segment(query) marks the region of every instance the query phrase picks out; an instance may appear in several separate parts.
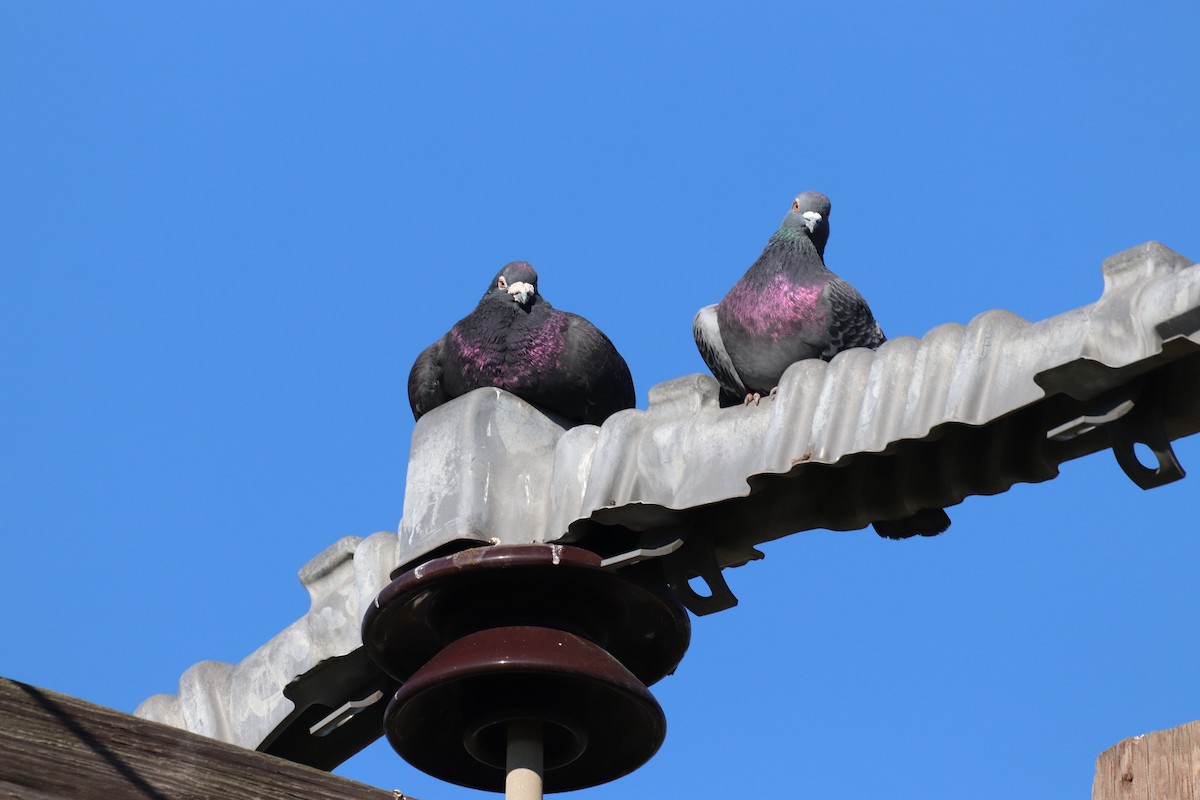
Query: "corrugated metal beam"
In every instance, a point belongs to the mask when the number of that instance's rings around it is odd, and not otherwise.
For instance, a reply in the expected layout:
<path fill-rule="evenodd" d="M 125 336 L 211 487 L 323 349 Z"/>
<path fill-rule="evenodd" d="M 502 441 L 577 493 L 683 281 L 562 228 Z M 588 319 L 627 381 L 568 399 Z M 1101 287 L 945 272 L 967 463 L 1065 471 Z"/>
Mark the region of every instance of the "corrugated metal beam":
<path fill-rule="evenodd" d="M 1200 267 L 1155 242 L 1110 257 L 1104 264 L 1105 293 L 1095 303 L 1034 324 L 1001 310 L 985 312 L 966 325 L 941 325 L 919 339 L 902 336 L 876 351 L 848 350 L 829 363 L 806 360 L 787 370 L 777 396 L 754 407 L 719 408 L 716 383 L 709 376 L 691 375 L 652 388 L 648 410 L 619 412 L 602 426 L 567 426 L 500 390 L 479 390 L 426 414 L 414 430 L 400 538 L 387 534 L 341 540 L 300 572 L 313 600 L 310 612 L 237 665 L 202 662 L 185 672 L 178 696 L 156 695 L 139 706 L 138 715 L 312 764 L 331 755 L 307 739 L 347 719 L 333 759 L 371 742 L 379 729 L 350 722 L 370 719 L 373 692 L 387 693 L 363 667 L 358 619 L 398 565 L 418 563 L 466 546 L 572 541 L 601 552 L 612 567 L 657 558 L 695 613 L 710 613 L 736 602 L 720 577 L 720 569 L 756 558 L 756 544 L 815 527 L 849 530 L 930 507 L 951 506 L 969 495 L 997 494 L 1017 483 L 1049 480 L 1067 460 L 1112 448 L 1129 476 L 1145 488 L 1183 476 L 1170 451 L 1170 441 L 1200 431 Z M 687 587 L 694 575 L 710 583 L 710 597 L 698 596 Z M 1138 442 L 1154 456 L 1143 466 L 1135 455 Z"/>

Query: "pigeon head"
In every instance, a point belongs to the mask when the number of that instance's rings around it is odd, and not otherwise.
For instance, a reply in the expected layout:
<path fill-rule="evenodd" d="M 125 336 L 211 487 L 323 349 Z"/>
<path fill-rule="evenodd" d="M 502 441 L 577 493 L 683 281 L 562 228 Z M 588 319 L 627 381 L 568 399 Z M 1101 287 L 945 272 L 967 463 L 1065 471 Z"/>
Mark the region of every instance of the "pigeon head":
<path fill-rule="evenodd" d="M 514 302 L 522 308 L 528 308 L 537 297 L 537 272 L 528 262 L 514 261 L 504 266 L 497 274 L 485 294 L 485 298 L 491 298 Z"/>
<path fill-rule="evenodd" d="M 812 240 L 818 251 L 822 256 L 829 236 L 829 218 L 831 207 L 830 200 L 824 195 L 815 191 L 805 191 L 796 196 L 789 211 L 781 224 L 781 230 L 796 234 L 806 235 Z"/>

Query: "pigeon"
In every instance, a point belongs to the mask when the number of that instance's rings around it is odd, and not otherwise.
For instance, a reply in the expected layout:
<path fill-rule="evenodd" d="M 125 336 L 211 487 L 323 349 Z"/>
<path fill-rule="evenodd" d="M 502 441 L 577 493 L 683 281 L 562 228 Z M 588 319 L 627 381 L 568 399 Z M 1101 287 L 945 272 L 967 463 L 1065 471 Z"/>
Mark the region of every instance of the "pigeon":
<path fill-rule="evenodd" d="M 762 396 L 776 392 L 783 372 L 796 361 L 813 358 L 829 360 L 843 350 L 858 347 L 877 348 L 887 340 L 868 305 L 856 289 L 824 266 L 824 252 L 829 236 L 830 200 L 820 192 L 806 191 L 796 196 L 778 230 L 772 235 L 762 253 L 719 303 L 702 308 L 693 319 L 693 334 L 700 353 L 721 386 L 722 405 L 758 403 Z M 947 529 L 951 521 L 942 509 L 927 509 L 906 520 L 874 522 L 875 531 L 891 539 L 915 535 L 934 535 Z"/>
<path fill-rule="evenodd" d="M 555 309 L 538 291 L 538 274 L 528 262 L 512 261 L 496 274 L 476 308 L 418 356 L 408 379 L 409 400 L 415 419 L 455 398 L 481 387 L 498 387 L 572 423 L 600 424 L 615 412 L 635 406 L 635 391 L 629 368 L 610 340 L 584 317 Z"/>

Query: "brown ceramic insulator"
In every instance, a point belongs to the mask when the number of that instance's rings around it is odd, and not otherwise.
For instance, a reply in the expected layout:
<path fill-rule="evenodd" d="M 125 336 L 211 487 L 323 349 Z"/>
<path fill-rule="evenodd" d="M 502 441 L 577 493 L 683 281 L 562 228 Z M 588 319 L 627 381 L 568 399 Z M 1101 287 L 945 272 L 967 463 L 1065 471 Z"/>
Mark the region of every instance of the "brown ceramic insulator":
<path fill-rule="evenodd" d="M 576 635 L 551 628 L 517 626 L 488 629 L 467 635 L 444 648 L 402 685 L 387 709 L 384 726 L 391 746 L 410 764 L 433 776 L 466 787 L 503 792 L 508 724 L 515 720 L 536 720 L 542 723 L 544 743 L 544 787 L 547 792 L 575 790 L 614 780 L 641 766 L 659 749 L 667 726 L 661 708 L 643 684 L 604 649 Z"/>
<path fill-rule="evenodd" d="M 406 572 L 382 590 L 363 620 L 363 641 L 373 659 L 394 678 L 404 681 L 445 646 L 470 633 L 497 626 L 536 625 L 575 633 L 607 650 L 647 686 L 675 670 L 691 639 L 688 613 L 664 584 L 634 570 L 618 572 L 600 568 L 600 557 L 588 550 L 564 545 L 532 544 L 475 548 L 431 561 Z"/>

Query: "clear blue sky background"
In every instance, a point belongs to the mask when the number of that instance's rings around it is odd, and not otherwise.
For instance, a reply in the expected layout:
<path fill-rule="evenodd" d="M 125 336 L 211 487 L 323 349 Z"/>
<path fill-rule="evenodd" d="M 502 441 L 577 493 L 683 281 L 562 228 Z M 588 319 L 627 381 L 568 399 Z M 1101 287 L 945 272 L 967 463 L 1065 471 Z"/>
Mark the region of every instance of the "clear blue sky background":
<path fill-rule="evenodd" d="M 999 307 L 1036 321 L 1098 299 L 1104 257 L 1152 239 L 1200 259 L 1198 3 L 496 3 L 465 5 L 189 2 L 6 2 L 0 6 L 0 478 L 3 482 L 0 674 L 128 711 L 200 660 L 238 661 L 307 610 L 296 570 L 339 537 L 395 529 L 402 512 L 410 432 L 404 381 L 415 354 L 471 308 L 500 264 L 519 258 L 538 266 L 546 298 L 597 323 L 627 356 L 643 408 L 651 385 L 703 369 L 689 334 L 694 310 L 718 299 L 758 253 L 798 190 L 820 188 L 834 201 L 828 263 L 866 294 L 889 336 L 913 335 Z M 870 532 L 801 534 L 764 547 L 767 559 L 727 574 L 742 605 L 694 623 L 694 644 L 678 672 L 655 689 L 671 725 L 663 750 L 640 772 L 584 797 L 1086 798 L 1097 754 L 1122 738 L 1198 719 L 1196 477 L 1143 493 L 1105 453 L 1066 465 L 1059 479 L 953 507 L 954 528 L 936 540 L 885 542 Z M 426 778 L 378 743 L 338 772 L 429 800 L 483 796 Z M 1176 444 L 1185 466 L 1200 471 L 1196 437 Z"/>

